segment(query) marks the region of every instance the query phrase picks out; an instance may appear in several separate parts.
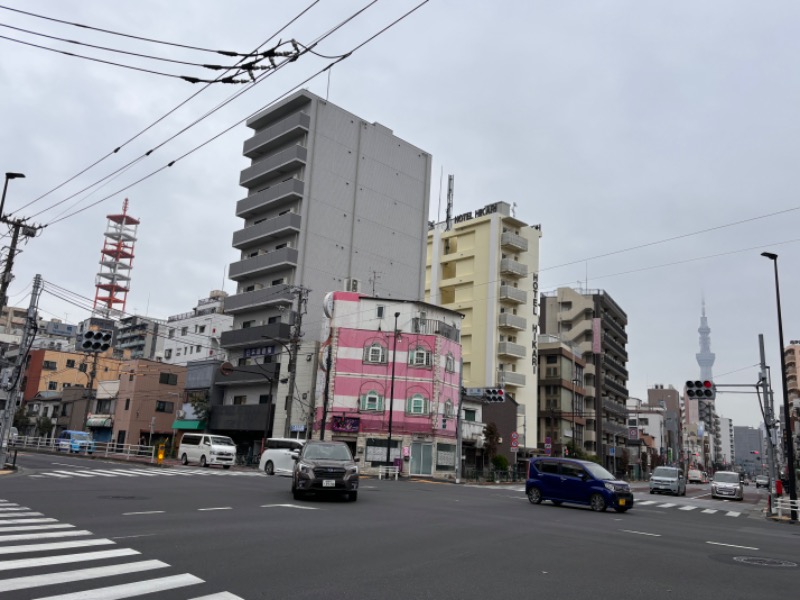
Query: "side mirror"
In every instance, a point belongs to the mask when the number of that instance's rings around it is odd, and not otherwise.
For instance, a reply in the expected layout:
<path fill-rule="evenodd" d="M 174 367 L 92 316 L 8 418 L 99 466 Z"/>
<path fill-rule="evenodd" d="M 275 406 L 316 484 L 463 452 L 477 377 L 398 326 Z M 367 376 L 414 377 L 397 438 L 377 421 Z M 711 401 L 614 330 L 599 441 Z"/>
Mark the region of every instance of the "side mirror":
<path fill-rule="evenodd" d="M 299 458 L 299 453 L 293 453 L 292 452 L 291 457 L 293 461 L 297 461 Z"/>

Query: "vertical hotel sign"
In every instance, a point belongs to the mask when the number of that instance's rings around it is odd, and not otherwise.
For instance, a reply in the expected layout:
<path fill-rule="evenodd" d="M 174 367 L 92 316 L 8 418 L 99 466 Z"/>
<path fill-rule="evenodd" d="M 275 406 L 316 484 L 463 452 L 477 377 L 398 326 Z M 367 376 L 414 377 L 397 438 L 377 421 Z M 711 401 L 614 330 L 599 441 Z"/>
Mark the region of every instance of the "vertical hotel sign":
<path fill-rule="evenodd" d="M 602 333 L 601 322 L 601 318 L 593 318 L 592 328 L 593 332 L 592 349 L 593 354 L 601 354 L 601 339 Z"/>
<path fill-rule="evenodd" d="M 532 312 L 533 310 L 532 340 L 531 344 L 532 348 L 532 362 L 533 374 L 536 375 L 538 367 L 538 356 L 539 310 L 539 277 L 538 272 L 532 274 Z"/>

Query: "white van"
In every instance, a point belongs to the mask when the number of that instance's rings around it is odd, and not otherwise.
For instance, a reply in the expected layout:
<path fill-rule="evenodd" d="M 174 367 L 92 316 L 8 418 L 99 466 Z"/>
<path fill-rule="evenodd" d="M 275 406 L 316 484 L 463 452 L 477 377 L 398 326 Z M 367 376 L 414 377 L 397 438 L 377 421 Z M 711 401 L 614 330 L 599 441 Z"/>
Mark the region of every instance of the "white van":
<path fill-rule="evenodd" d="M 280 474 L 291 475 L 294 467 L 294 462 L 291 455 L 299 453 L 305 443 L 305 440 L 288 438 L 269 438 L 266 443 L 266 447 L 261 457 L 259 464 L 259 469 L 264 471 L 268 475 Z"/>
<path fill-rule="evenodd" d="M 235 463 L 236 445 L 230 437 L 220 435 L 185 433 L 181 439 L 178 456 L 182 464 L 196 463 L 204 467 L 211 465 L 222 465 L 224 469 L 228 469 Z"/>

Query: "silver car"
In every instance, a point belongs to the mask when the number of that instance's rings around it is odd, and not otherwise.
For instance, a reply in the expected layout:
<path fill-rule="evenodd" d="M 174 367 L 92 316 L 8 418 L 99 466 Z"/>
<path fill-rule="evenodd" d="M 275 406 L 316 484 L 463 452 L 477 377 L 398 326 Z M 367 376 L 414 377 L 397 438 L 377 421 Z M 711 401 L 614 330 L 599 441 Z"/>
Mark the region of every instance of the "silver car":
<path fill-rule="evenodd" d="M 685 496 L 686 492 L 686 481 L 679 469 L 675 467 L 659 466 L 654 471 L 649 482 L 649 488 L 650 494 L 659 493 L 670 493 L 679 496 Z"/>
<path fill-rule="evenodd" d="M 711 493 L 712 499 L 721 499 L 728 498 L 738 500 L 743 500 L 743 486 L 740 475 L 735 472 L 720 471 L 715 474 L 711 484 Z"/>

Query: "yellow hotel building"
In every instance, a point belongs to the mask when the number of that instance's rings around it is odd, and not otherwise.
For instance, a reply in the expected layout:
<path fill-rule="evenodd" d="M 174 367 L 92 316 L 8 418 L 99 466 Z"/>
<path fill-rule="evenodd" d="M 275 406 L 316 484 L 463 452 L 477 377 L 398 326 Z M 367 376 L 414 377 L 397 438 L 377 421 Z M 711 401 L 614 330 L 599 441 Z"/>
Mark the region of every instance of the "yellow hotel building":
<path fill-rule="evenodd" d="M 537 340 L 539 324 L 538 275 L 541 226 L 531 226 L 514 217 L 511 205 L 499 201 L 481 209 L 455 216 L 451 221 L 432 225 L 428 233 L 426 273 L 426 301 L 465 314 L 462 324 L 463 387 L 503 387 L 525 411 L 519 420 L 520 447 L 535 448 L 537 437 Z"/>

